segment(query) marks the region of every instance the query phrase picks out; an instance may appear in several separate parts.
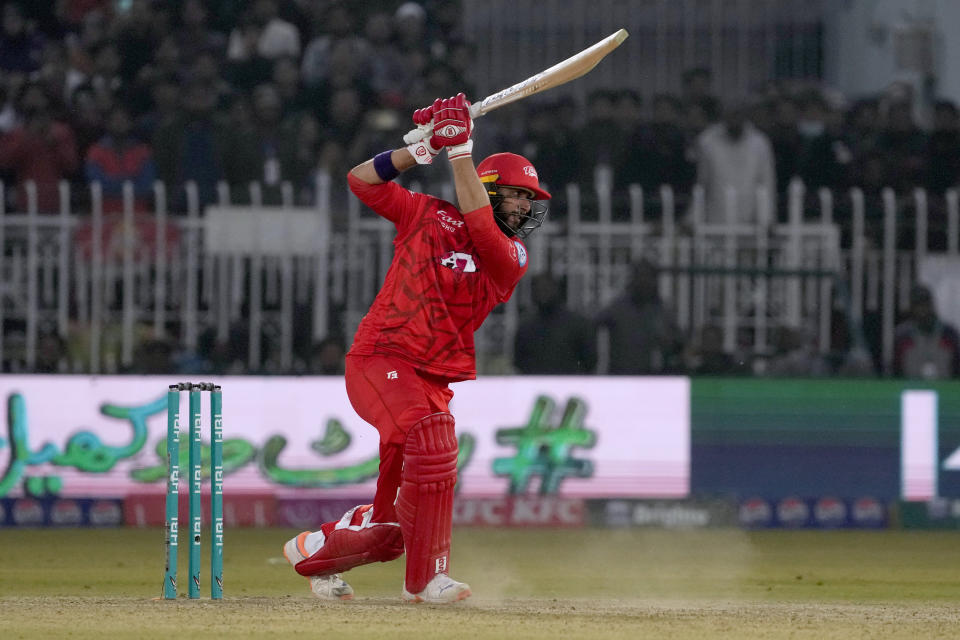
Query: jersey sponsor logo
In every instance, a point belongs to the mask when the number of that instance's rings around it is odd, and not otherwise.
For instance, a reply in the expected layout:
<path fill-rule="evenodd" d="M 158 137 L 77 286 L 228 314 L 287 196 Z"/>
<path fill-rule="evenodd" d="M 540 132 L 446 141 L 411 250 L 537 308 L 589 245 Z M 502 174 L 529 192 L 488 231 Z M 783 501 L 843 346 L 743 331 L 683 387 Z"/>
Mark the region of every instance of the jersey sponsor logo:
<path fill-rule="evenodd" d="M 476 272 L 477 270 L 473 257 L 469 254 L 459 252 L 449 251 L 440 259 L 440 264 L 455 271 L 460 271 L 464 273 L 469 273 Z"/>
<path fill-rule="evenodd" d="M 389 380 L 394 380 L 398 379 L 398 374 L 396 370 L 394 370 L 386 373 L 386 378 Z"/>
<path fill-rule="evenodd" d="M 527 253 L 525 248 L 520 242 L 515 240 L 514 243 L 516 251 L 516 255 L 519 266 L 522 267 L 526 265 L 527 261 Z"/>
<path fill-rule="evenodd" d="M 441 209 L 436 212 L 439 222 L 444 229 L 449 232 L 454 233 L 465 225 L 463 220 L 459 220 L 451 216 Z"/>

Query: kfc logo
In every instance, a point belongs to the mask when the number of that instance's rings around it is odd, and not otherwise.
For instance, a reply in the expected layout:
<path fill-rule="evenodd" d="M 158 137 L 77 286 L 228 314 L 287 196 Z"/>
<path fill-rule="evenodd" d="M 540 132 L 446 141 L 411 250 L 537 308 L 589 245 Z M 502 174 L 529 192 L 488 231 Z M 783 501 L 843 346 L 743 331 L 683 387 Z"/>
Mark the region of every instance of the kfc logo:
<path fill-rule="evenodd" d="M 455 271 L 459 271 L 465 273 L 471 273 L 477 271 L 472 255 L 463 253 L 450 251 L 441 258 L 440 264 Z"/>

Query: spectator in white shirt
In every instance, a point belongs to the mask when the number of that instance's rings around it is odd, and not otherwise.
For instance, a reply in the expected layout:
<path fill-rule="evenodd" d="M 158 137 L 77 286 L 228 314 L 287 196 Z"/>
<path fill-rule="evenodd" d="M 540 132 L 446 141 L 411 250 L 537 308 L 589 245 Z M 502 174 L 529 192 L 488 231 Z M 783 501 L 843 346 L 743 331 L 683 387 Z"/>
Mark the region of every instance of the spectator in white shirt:
<path fill-rule="evenodd" d="M 227 59 L 234 61 L 247 61 L 255 55 L 268 60 L 272 60 L 282 57 L 300 58 L 301 43 L 299 30 L 295 25 L 279 17 L 276 0 L 256 0 L 250 12 L 241 19 L 230 35 L 227 47 Z"/>
<path fill-rule="evenodd" d="M 260 56 L 272 60 L 283 56 L 299 57 L 301 52 L 300 32 L 295 25 L 279 17 L 276 0 L 258 0 L 254 9 L 255 14 L 263 26 L 258 45 L 258 52 Z"/>
<path fill-rule="evenodd" d="M 704 220 L 709 223 L 771 224 L 775 219 L 776 176 L 771 143 L 768 136 L 747 120 L 747 107 L 738 103 L 727 108 L 721 121 L 706 128 L 699 136 L 696 142 L 697 168 L 697 182 L 705 189 L 705 203 Z M 762 189 L 767 212 L 760 211 L 758 189 Z"/>

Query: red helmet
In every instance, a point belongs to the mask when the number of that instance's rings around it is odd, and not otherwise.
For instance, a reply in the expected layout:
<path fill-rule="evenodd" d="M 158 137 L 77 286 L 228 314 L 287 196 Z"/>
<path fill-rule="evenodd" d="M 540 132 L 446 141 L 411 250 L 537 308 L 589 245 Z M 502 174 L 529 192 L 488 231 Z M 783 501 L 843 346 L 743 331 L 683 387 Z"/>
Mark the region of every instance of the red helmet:
<path fill-rule="evenodd" d="M 492 182 L 499 186 L 509 186 L 525 189 L 532 192 L 535 200 L 545 200 L 550 199 L 551 195 L 539 186 L 538 174 L 532 164 L 524 157 L 516 154 L 504 152 L 491 155 L 482 161 L 476 168 L 481 181 L 487 184 Z"/>
<path fill-rule="evenodd" d="M 532 231 L 541 226 L 547 211 L 547 201 L 552 195 L 540 188 L 537 171 L 525 157 L 511 153 L 498 153 L 485 158 L 477 168 L 478 174 L 487 191 L 497 224 L 508 237 L 526 238 Z M 505 198 L 499 192 L 500 187 L 509 187 L 526 190 L 532 194 L 529 200 L 529 210 L 523 213 L 518 211 L 508 212 L 501 210 Z M 508 223 L 508 218 L 512 218 L 519 213 L 519 222 Z"/>

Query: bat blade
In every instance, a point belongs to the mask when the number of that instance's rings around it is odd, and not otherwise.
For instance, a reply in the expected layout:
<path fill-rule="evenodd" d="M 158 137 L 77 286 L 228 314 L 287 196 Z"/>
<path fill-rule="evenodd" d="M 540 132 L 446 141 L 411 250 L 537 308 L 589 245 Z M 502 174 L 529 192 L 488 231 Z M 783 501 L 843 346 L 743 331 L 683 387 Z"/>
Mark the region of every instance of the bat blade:
<path fill-rule="evenodd" d="M 621 44 L 629 35 L 625 29 L 621 29 L 584 50 L 556 64 L 551 67 L 509 87 L 488 96 L 478 103 L 471 104 L 470 113 L 472 118 L 478 118 L 493 110 L 542 92 L 565 84 L 584 75 L 593 69 L 600 61 Z M 432 125 L 422 125 L 404 135 L 404 143 L 411 144 L 428 136 L 432 130 Z"/>
<path fill-rule="evenodd" d="M 552 88 L 560 86 L 578 78 L 589 72 L 607 55 L 621 44 L 629 35 L 625 29 L 621 29 L 573 56 L 535 75 L 485 98 L 480 103 L 471 106 L 471 116 L 478 117 L 498 108 Z"/>

